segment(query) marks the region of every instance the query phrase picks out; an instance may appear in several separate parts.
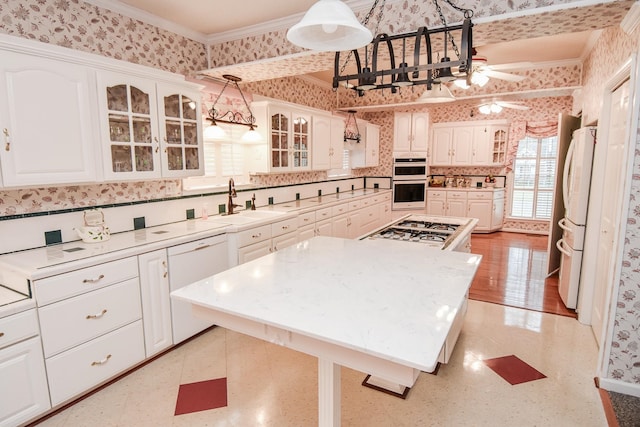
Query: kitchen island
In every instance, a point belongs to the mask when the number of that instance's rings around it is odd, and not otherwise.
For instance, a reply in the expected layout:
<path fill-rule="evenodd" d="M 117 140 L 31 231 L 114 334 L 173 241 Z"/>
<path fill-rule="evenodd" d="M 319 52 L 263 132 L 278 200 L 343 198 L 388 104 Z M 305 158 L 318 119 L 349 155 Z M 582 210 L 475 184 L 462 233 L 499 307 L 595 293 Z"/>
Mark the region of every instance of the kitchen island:
<path fill-rule="evenodd" d="M 326 237 L 315 237 L 298 244 L 238 266 L 173 292 L 172 297 L 192 303 L 195 315 L 208 319 L 223 327 L 310 354 L 318 357 L 319 411 L 319 426 L 340 426 L 340 366 L 345 366 L 374 375 L 387 381 L 411 387 L 421 371 L 432 372 L 459 311 L 466 306 L 467 293 L 481 259 L 478 255 L 448 252 L 420 245 L 408 245 L 402 242 L 375 240 L 350 240 Z"/>

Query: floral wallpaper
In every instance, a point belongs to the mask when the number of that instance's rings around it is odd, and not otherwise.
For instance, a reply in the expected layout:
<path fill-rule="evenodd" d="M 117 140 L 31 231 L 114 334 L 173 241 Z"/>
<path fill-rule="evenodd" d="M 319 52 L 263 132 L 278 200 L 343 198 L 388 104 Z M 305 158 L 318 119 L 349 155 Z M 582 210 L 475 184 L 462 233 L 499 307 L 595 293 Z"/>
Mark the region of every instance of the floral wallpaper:
<path fill-rule="evenodd" d="M 606 377 L 640 386 L 640 250 L 640 179 L 640 122 L 636 127 L 636 142 L 635 146 L 631 187 L 628 196 L 629 204 L 622 256 L 618 295 L 613 295 L 613 300 L 616 301 L 611 350 L 608 356 L 609 365 Z M 632 35 L 628 35 L 618 28 L 606 29 L 585 61 L 584 70 L 584 115 L 588 124 L 596 121 L 600 113 L 603 90 L 608 79 L 627 61 L 631 54 L 637 53 L 640 46 L 640 31 L 636 30 Z"/>
<path fill-rule="evenodd" d="M 206 47 L 201 43 L 142 22 L 78 0 L 38 0 L 34 1 L 0 0 L 0 32 L 7 34 L 123 60 L 186 75 L 192 74 L 207 67 Z"/>

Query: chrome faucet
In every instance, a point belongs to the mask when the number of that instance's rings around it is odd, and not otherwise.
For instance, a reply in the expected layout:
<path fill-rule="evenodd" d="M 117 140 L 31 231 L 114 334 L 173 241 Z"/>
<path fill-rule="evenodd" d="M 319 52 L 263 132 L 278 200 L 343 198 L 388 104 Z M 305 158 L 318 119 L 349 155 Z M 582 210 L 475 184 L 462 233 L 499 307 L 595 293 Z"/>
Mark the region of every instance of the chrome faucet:
<path fill-rule="evenodd" d="M 240 205 L 237 205 L 233 203 L 233 198 L 237 197 L 237 193 L 236 192 L 233 178 L 229 178 L 229 191 L 227 209 L 227 214 L 230 215 L 235 213 L 234 210 L 235 207 L 240 207 Z"/>

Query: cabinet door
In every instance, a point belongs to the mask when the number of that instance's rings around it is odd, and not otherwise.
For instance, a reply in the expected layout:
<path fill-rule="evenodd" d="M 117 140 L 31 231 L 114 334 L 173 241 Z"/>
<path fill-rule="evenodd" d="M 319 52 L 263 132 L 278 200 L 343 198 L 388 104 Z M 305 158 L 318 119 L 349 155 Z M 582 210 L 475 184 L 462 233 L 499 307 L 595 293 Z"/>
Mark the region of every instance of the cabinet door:
<path fill-rule="evenodd" d="M 17 53 L 2 51 L 2 62 L 0 66 L 0 129 L 2 133 L 0 156 L 2 179 L 5 186 L 43 185 L 87 182 L 95 182 L 97 178 L 94 150 L 94 142 L 97 137 L 97 123 L 95 119 L 95 101 L 93 97 L 94 73 L 86 67 Z"/>
<path fill-rule="evenodd" d="M 272 249 L 275 251 L 280 250 L 298 243 L 298 235 L 295 231 L 286 234 L 275 237 L 272 240 Z"/>
<path fill-rule="evenodd" d="M 475 231 L 487 231 L 491 228 L 492 210 L 492 204 L 491 200 L 468 200 L 467 204 L 468 206 L 468 212 L 466 216 L 472 218 L 476 218 L 479 220 L 476 227 Z"/>
<path fill-rule="evenodd" d="M 504 220 L 504 191 L 501 196 L 494 195 L 492 211 L 491 230 L 497 230 L 502 228 Z"/>
<path fill-rule="evenodd" d="M 428 113 L 412 113 L 412 129 L 411 150 L 415 152 L 424 152 L 428 151 L 428 140 L 429 118 Z"/>
<path fill-rule="evenodd" d="M 331 122 L 331 134 L 330 141 L 331 139 L 330 156 L 330 169 L 342 169 L 343 164 L 344 142 L 344 134 L 345 126 L 344 119 L 340 117 L 332 117 Z"/>
<path fill-rule="evenodd" d="M 331 237 L 332 235 L 332 219 L 330 218 L 325 220 L 319 221 L 316 224 L 316 235 L 320 236 L 324 236 Z"/>
<path fill-rule="evenodd" d="M 290 113 L 283 109 L 277 107 L 269 106 L 269 124 L 270 134 L 269 138 L 270 150 L 270 169 L 272 172 L 285 171 L 290 168 L 289 160 L 289 153 L 291 141 L 291 126 Z"/>
<path fill-rule="evenodd" d="M 488 165 L 492 164 L 492 157 L 493 153 L 492 148 L 492 137 L 490 128 L 485 125 L 482 125 L 474 127 L 472 155 L 472 165 Z"/>
<path fill-rule="evenodd" d="M 434 165 L 451 165 L 451 150 L 453 135 L 453 128 L 446 128 L 434 128 L 433 134 L 431 164 Z"/>
<path fill-rule="evenodd" d="M 349 219 L 348 214 L 345 214 L 334 217 L 332 223 L 332 237 L 349 238 Z"/>
<path fill-rule="evenodd" d="M 290 165 L 292 170 L 307 170 L 311 168 L 310 156 L 311 148 L 310 146 L 311 142 L 311 118 L 309 114 L 298 112 L 292 112 L 292 142 L 293 144 L 290 150 L 290 157 L 291 155 Z"/>
<path fill-rule="evenodd" d="M 493 164 L 502 165 L 505 163 L 506 157 L 506 151 L 508 130 L 508 126 L 491 126 L 490 129 L 490 144 L 492 147 L 492 160 L 491 158 Z"/>
<path fill-rule="evenodd" d="M 312 135 L 313 151 L 312 164 L 314 170 L 327 170 L 331 168 L 332 132 L 332 122 L 331 117 L 320 115 L 314 115 L 312 118 Z"/>
<path fill-rule="evenodd" d="M 172 334 L 167 257 L 165 249 L 155 251 L 138 256 L 142 302 L 144 337 L 147 358 L 166 348 L 170 347 L 173 343 Z"/>
<path fill-rule="evenodd" d="M 412 114 L 405 112 L 396 112 L 394 115 L 394 151 L 399 152 L 407 152 L 411 151 L 412 129 Z"/>
<path fill-rule="evenodd" d="M 427 198 L 427 213 L 431 215 L 443 216 L 446 215 L 446 200 L 440 199 L 431 199 Z"/>
<path fill-rule="evenodd" d="M 51 407 L 49 397 L 44 361 L 39 337 L 35 337 L 8 347 L 0 351 L 0 394 L 2 398 L 0 405 L 0 426 L 12 426 L 21 425 L 25 422 L 32 419 L 45 412 Z"/>
<path fill-rule="evenodd" d="M 467 215 L 467 203 L 466 192 L 462 191 L 448 191 L 446 195 L 447 199 L 447 216 L 466 217 Z"/>
<path fill-rule="evenodd" d="M 258 258 L 271 253 L 272 250 L 271 239 L 263 241 L 247 246 L 238 249 L 238 263 L 240 264 L 251 261 Z"/>
<path fill-rule="evenodd" d="M 298 236 L 297 242 L 301 242 L 310 239 L 314 237 L 316 232 L 315 229 L 316 225 L 315 224 L 311 224 L 306 226 L 298 228 L 297 232 Z"/>
<path fill-rule="evenodd" d="M 369 124 L 369 122 L 366 126 L 365 155 L 365 165 L 369 167 L 379 166 L 379 128 L 377 125 Z"/>
<path fill-rule="evenodd" d="M 469 126 L 458 126 L 453 129 L 453 137 L 451 149 L 451 165 L 472 165 L 472 157 L 473 135 L 474 137 L 473 127 Z"/>
<path fill-rule="evenodd" d="M 155 83 L 144 79 L 137 79 L 124 75 L 115 73 L 99 72 L 98 77 L 99 114 L 105 179 L 111 180 L 116 179 L 121 180 L 159 178 L 161 174 L 159 133 L 157 116 Z"/>

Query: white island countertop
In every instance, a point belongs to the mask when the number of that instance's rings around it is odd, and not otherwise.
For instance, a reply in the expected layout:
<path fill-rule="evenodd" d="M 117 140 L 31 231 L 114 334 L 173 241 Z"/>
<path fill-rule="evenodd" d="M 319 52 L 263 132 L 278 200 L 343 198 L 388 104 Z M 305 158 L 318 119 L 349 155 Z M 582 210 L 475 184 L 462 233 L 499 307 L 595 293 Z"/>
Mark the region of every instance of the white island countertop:
<path fill-rule="evenodd" d="M 458 309 L 464 301 L 481 259 L 480 255 L 452 252 L 402 242 L 379 240 L 353 240 L 325 237 L 317 237 L 233 268 L 173 292 L 172 297 L 190 302 L 196 307 L 287 331 L 408 367 L 430 372 L 435 369 L 439 355 Z M 278 342 L 286 347 L 288 342 Z"/>

